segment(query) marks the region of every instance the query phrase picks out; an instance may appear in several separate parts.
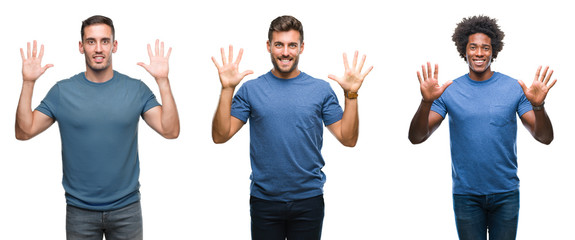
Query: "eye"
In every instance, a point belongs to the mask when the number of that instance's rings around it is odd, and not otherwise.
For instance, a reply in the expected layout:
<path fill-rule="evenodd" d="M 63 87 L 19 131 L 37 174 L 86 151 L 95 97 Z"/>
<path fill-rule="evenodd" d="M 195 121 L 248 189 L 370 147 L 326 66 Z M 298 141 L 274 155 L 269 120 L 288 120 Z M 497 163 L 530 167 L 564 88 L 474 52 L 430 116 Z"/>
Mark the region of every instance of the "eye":
<path fill-rule="evenodd" d="M 297 48 L 297 44 L 293 43 L 288 46 L 291 48 Z"/>

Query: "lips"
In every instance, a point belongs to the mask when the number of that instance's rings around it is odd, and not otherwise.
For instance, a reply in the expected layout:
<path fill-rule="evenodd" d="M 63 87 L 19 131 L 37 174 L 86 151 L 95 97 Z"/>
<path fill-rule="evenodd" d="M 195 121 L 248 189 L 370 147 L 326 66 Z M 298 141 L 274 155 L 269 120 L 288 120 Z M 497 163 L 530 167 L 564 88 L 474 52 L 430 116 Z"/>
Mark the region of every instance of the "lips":
<path fill-rule="evenodd" d="M 95 56 L 93 57 L 94 61 L 94 62 L 98 63 L 102 63 L 104 62 L 104 58 L 106 57 L 102 56 Z"/>
<path fill-rule="evenodd" d="M 472 61 L 474 65 L 479 66 L 483 66 L 488 62 L 485 60 L 474 60 Z"/>

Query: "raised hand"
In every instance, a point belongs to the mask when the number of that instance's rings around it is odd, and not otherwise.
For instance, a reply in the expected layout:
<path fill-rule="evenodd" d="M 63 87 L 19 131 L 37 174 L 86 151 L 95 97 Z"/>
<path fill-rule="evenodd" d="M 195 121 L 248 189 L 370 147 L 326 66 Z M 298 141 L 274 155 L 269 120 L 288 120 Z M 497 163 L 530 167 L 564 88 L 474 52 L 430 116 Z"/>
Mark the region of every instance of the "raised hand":
<path fill-rule="evenodd" d="M 549 82 L 553 73 L 553 69 L 548 73 L 549 68 L 548 66 L 544 69 L 543 74 L 540 74 L 543 67 L 539 66 L 536 72 L 534 80 L 530 87 L 528 89 L 523 81 L 519 80 L 518 81 L 522 88 L 526 97 L 531 103 L 534 106 L 541 106 L 543 103 L 549 90 L 555 85 L 557 79 L 553 80 L 550 85 Z"/>
<path fill-rule="evenodd" d="M 42 67 L 41 62 L 43 57 L 44 49 L 44 45 L 41 45 L 39 54 L 37 51 L 37 43 L 35 39 L 33 42 L 33 47 L 31 51 L 31 47 L 30 42 L 27 43 L 27 53 L 28 54 L 24 55 L 24 51 L 21 47 L 20 49 L 22 60 L 22 73 L 24 81 L 30 81 L 35 82 L 48 68 L 53 67 L 53 64 L 47 64 Z"/>
<path fill-rule="evenodd" d="M 221 84 L 223 89 L 234 88 L 239 84 L 244 77 L 254 72 L 251 70 L 247 70 L 243 72 L 239 73 L 239 64 L 241 60 L 243 53 L 243 49 L 240 49 L 238 56 L 235 62 L 233 60 L 233 47 L 231 44 L 229 47 L 229 54 L 226 59 L 224 48 L 219 49 L 221 50 L 222 65 L 219 64 L 214 57 L 211 58 L 218 71 L 219 76 Z"/>
<path fill-rule="evenodd" d="M 150 44 L 147 45 L 148 54 L 150 59 L 150 64 L 148 65 L 142 62 L 136 63 L 141 66 L 153 76 L 156 80 L 160 79 L 164 79 L 168 78 L 169 68 L 169 59 L 171 52 L 172 48 L 170 47 L 166 55 L 164 57 L 164 42 L 161 42 L 157 39 L 155 43 L 155 51 L 153 54 Z"/>
<path fill-rule="evenodd" d="M 348 63 L 347 54 L 343 52 L 343 58 L 345 70 L 344 76 L 338 77 L 332 74 L 328 75 L 328 79 L 329 78 L 339 83 L 340 86 L 347 92 L 357 92 L 361 86 L 365 78 L 370 72 L 374 68 L 371 65 L 366 72 L 361 73 L 364 63 L 366 59 L 366 55 L 363 56 L 358 66 L 358 51 L 355 51 L 352 68 L 350 68 Z"/>
<path fill-rule="evenodd" d="M 421 74 L 418 70 L 417 74 L 420 84 L 420 88 L 424 102 L 432 102 L 440 97 L 448 86 L 453 82 L 451 81 L 447 82 L 440 86 L 439 87 L 438 80 L 438 64 L 436 64 L 432 75 L 431 67 L 431 63 L 427 62 L 427 70 L 423 64 L 422 66 L 422 70 Z M 423 79 L 421 78 L 423 74 Z"/>

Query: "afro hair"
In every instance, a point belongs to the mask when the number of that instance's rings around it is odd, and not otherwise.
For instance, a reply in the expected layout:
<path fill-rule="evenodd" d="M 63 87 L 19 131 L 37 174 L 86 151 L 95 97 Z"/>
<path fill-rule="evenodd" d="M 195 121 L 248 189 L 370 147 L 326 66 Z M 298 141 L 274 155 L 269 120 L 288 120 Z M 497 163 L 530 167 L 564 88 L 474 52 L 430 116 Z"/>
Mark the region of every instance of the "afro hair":
<path fill-rule="evenodd" d="M 479 16 L 473 16 L 468 18 L 464 18 L 460 23 L 458 23 L 452 36 L 452 40 L 453 40 L 461 57 L 466 60 L 466 48 L 469 40 L 469 36 L 476 33 L 482 33 L 487 35 L 491 39 L 492 51 L 492 56 L 494 60 L 502 49 L 504 44 L 502 41 L 505 35 L 503 31 L 500 29 L 496 19 L 489 18 L 488 16 Z"/>

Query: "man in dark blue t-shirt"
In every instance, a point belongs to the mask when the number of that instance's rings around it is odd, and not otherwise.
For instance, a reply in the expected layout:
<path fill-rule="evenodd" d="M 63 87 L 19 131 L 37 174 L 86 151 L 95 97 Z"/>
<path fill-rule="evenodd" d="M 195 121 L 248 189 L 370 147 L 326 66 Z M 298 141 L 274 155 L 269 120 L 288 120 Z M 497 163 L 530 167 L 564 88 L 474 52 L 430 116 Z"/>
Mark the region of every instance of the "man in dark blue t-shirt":
<path fill-rule="evenodd" d="M 168 78 L 169 66 L 168 61 L 171 49 L 164 55 L 164 44 L 157 41 L 154 54 L 148 44 L 150 64 L 138 63 L 154 77 L 159 87 L 163 105 L 159 104 L 154 95 L 143 82 L 114 71 L 112 67 L 112 54 L 116 52 L 117 46 L 112 20 L 103 16 L 94 16 L 83 21 L 81 31 L 80 52 L 85 55 L 86 71 L 55 84 L 35 111 L 31 111 L 31 100 L 35 82 L 52 64 L 41 66 L 44 49 L 41 45 L 39 52 L 35 40 L 32 49 L 29 42 L 26 56 L 21 48 L 23 64 L 23 85 L 16 116 L 16 138 L 20 140 L 30 139 L 50 127 L 54 122 L 58 122 L 62 142 L 63 182 L 67 204 L 66 225 L 67 239 L 102 239 L 104 234 L 107 240 L 117 239 L 142 239 L 142 222 L 139 191 L 138 124 L 140 116 L 153 129 L 166 138 L 177 138 L 179 134 L 179 117 Z"/>
<path fill-rule="evenodd" d="M 237 69 L 244 50 L 240 50 L 238 58 L 233 61 L 233 49 L 230 45 L 228 58 L 221 48 L 222 66 L 212 57 L 218 71 L 222 88 L 218 107 L 213 120 L 212 136 L 215 143 L 223 143 L 230 139 L 250 119 L 250 157 L 252 169 L 250 206 L 252 238 L 269 240 L 280 239 L 320 239 L 324 213 L 323 190 L 325 176 L 322 170 L 324 163 L 321 153 L 324 124 L 343 145 L 353 147 L 357 143 L 358 129 L 357 92 L 366 76 L 373 68 L 361 73 L 366 56 L 358 63 L 357 51 L 351 68 L 344 53 L 344 63 L 347 73 L 342 77 L 328 76 L 338 82 L 345 91 L 345 111 L 342 111 L 335 94 L 327 82 L 310 76 L 298 69 L 299 56 L 304 48 L 302 23 L 290 16 L 281 16 L 272 21 L 268 34 L 267 48 L 270 53 L 273 69 L 269 72 L 242 85 L 232 100 L 236 87 L 245 76 L 254 72 L 248 70 L 240 73 Z"/>
<path fill-rule="evenodd" d="M 457 228 L 460 239 L 486 239 L 488 229 L 490 239 L 500 240 L 515 239 L 517 230 L 519 206 L 519 179 L 517 175 L 517 164 L 516 141 L 517 132 L 516 115 L 520 116 L 522 122 L 536 140 L 548 145 L 553 139 L 553 128 L 544 108 L 544 100 L 548 92 L 557 80 L 550 82 L 553 71 L 548 72 L 548 67 L 541 73 L 541 67 L 537 70 L 534 82 L 529 88 L 522 82 L 500 73 L 491 70 L 491 63 L 502 49 L 504 33 L 500 29 L 495 20 L 485 16 L 476 16 L 464 19 L 459 23 L 453 35 L 453 39 L 461 56 L 469 65 L 469 73 L 439 86 L 438 81 L 438 66 L 432 71 L 430 63 L 422 67 L 422 73 L 417 72 L 423 98 L 409 128 L 409 140 L 415 144 L 423 143 L 436 130 L 447 115 L 449 115 L 453 187 L 453 202 Z"/>

